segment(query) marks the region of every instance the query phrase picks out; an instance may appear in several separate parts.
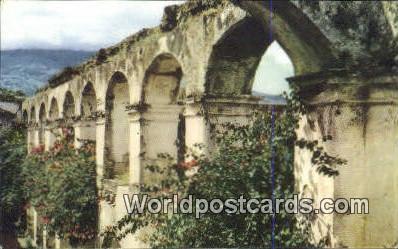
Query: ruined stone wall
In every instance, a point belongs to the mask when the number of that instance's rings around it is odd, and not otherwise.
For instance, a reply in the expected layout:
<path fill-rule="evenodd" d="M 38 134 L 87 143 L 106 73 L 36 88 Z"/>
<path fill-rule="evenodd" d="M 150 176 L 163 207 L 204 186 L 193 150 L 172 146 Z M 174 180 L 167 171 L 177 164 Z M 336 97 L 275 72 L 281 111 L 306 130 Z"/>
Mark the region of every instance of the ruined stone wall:
<path fill-rule="evenodd" d="M 309 112 L 301 121 L 298 135 L 309 140 L 321 140 L 324 135 L 331 135 L 334 140 L 322 144 L 328 153 L 344 158 L 349 162 L 340 171 L 340 175 L 334 179 L 321 176 L 313 169 L 309 153 L 296 150 L 295 169 L 298 191 L 317 200 L 326 197 L 369 197 L 371 205 L 371 214 L 350 216 L 337 215 L 319 216 L 314 231 L 318 237 L 330 236 L 333 246 L 345 245 L 351 247 L 388 246 L 398 240 L 397 214 L 398 178 L 396 153 L 397 145 L 397 48 L 397 2 L 344 2 L 274 1 L 272 7 L 268 1 L 206 1 L 202 0 L 166 8 L 161 26 L 145 29 L 113 46 L 99 51 L 94 57 L 82 64 L 67 69 L 50 79 L 50 85 L 23 103 L 23 110 L 28 113 L 29 141 L 33 146 L 43 142 L 44 128 L 53 126 L 54 116 L 50 115 L 51 100 L 56 99 L 58 107 L 57 119 L 73 123 L 77 137 L 95 139 L 98 181 L 98 186 L 112 192 L 116 197 L 115 207 L 102 202 L 100 206 L 100 228 L 116 221 L 124 211 L 121 193 L 128 191 L 130 186 L 143 181 L 143 165 L 164 149 L 174 155 L 179 155 L 176 143 L 181 115 L 185 121 L 185 144 L 191 148 L 196 142 L 211 145 L 210 136 L 212 126 L 228 121 L 244 123 L 250 113 L 258 103 L 258 99 L 250 97 L 250 91 L 259 60 L 269 44 L 276 39 L 293 61 L 296 74 L 290 81 L 301 89 L 300 95 L 310 106 Z M 122 183 L 103 182 L 109 147 L 113 158 L 126 163 L 128 180 Z M 111 109 L 107 108 L 114 77 L 125 77 L 125 88 L 115 88 Z M 65 115 L 65 97 L 67 92 L 71 93 L 75 104 L 73 116 Z M 135 237 L 130 237 L 120 243 L 126 247 L 142 246 Z M 90 95 L 85 94 L 86 87 L 92 84 Z"/>

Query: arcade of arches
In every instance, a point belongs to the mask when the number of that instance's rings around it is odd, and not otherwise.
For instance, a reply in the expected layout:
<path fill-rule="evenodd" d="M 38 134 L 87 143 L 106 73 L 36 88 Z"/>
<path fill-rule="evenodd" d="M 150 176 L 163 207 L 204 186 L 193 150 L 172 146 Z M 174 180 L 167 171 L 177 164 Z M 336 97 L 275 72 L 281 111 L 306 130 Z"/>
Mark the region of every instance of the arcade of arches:
<path fill-rule="evenodd" d="M 29 124 L 28 147 L 44 144 L 47 150 L 53 141 L 52 134 L 62 122 L 74 128 L 76 146 L 83 139 L 95 140 L 98 186 L 115 194 L 115 206 L 100 202 L 100 230 L 125 215 L 122 193 L 130 193 L 133 185 L 141 182 L 154 180 L 142 170 L 145 165 L 154 161 L 158 153 L 167 152 L 179 160 L 184 160 L 184 149 L 199 143 L 207 145 L 204 154 L 212 150 L 211 127 L 228 121 L 246 123 L 254 110 L 267 105 L 260 96 L 251 93 L 257 92 L 255 76 L 262 57 L 273 42 L 277 42 L 290 58 L 293 66 L 288 82 L 299 87 L 299 96 L 310 106 L 297 131 L 298 137 L 321 141 L 325 135 L 331 135 L 334 140 L 321 143 L 328 153 L 345 159 L 349 162 L 335 179 L 319 175 L 311 165 L 310 155 L 297 148 L 295 155 L 295 173 L 297 190 L 311 195 L 317 201 L 323 198 L 368 198 L 371 204 L 370 214 L 344 215 L 319 215 L 315 221 L 314 233 L 318 239 L 328 234 L 332 239 L 332 246 L 345 245 L 349 247 L 380 247 L 393 245 L 398 238 L 398 158 L 398 76 L 396 69 L 398 26 L 393 10 L 396 3 L 375 3 L 361 2 L 349 3 L 321 1 L 311 4 L 306 1 L 275 1 L 271 18 L 269 1 L 233 1 L 221 0 L 212 5 L 190 1 L 171 11 L 166 11 L 161 25 L 129 37 L 75 68 L 76 74 L 70 75 L 65 70 L 48 87 L 23 103 L 24 118 Z M 120 247 L 145 247 L 135 236 L 129 236 L 121 241 Z M 381 27 L 378 35 L 369 37 L 370 27 Z M 362 9 L 372 9 L 372 15 L 365 15 Z M 344 23 L 347 18 L 356 24 Z"/>

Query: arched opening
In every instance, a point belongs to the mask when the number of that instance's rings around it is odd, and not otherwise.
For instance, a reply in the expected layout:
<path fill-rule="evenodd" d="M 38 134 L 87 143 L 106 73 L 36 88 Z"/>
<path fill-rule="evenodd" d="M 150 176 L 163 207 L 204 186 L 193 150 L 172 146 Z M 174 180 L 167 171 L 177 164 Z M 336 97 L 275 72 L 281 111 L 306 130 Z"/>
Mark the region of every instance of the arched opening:
<path fill-rule="evenodd" d="M 48 149 L 52 147 L 56 139 L 56 137 L 60 135 L 60 133 L 58 129 L 58 126 L 56 122 L 51 122 L 46 129 L 47 133 L 45 134 L 46 138 L 47 138 L 45 142 L 46 144 L 46 149 Z M 49 117 L 50 121 L 55 121 L 59 119 L 59 112 L 58 101 L 54 98 L 52 98 L 50 106 Z"/>
<path fill-rule="evenodd" d="M 285 103 L 284 99 L 281 95 L 283 91 L 288 91 L 289 87 L 286 78 L 293 76 L 295 69 L 295 64 L 291 61 L 284 48 L 269 34 L 270 30 L 266 30 L 262 24 L 252 17 L 246 17 L 231 27 L 219 40 L 213 47 L 213 50 L 209 60 L 208 70 L 206 74 L 206 82 L 205 89 L 208 101 L 211 101 L 213 109 L 209 115 L 210 126 L 215 128 L 210 131 L 212 135 L 215 130 L 223 129 L 221 124 L 229 122 L 242 124 L 248 122 L 250 115 L 253 111 L 253 103 L 256 107 L 258 104 L 269 105 L 281 105 Z M 210 146 L 214 146 L 214 141 L 210 138 Z M 250 37 L 250 39 L 245 39 L 245 37 Z"/>
<path fill-rule="evenodd" d="M 84 88 L 82 92 L 81 109 L 81 116 L 86 118 L 90 117 L 95 114 L 97 107 L 96 98 L 96 94 L 93 86 L 91 82 L 88 82 Z"/>
<path fill-rule="evenodd" d="M 29 135 L 28 140 L 29 138 L 28 145 L 28 149 L 29 151 L 35 146 L 36 142 L 36 130 L 34 129 L 32 129 L 30 133 L 29 131 Z M 36 116 L 36 111 L 34 106 L 32 106 L 30 110 L 29 124 L 32 125 L 36 124 L 37 123 Z"/>
<path fill-rule="evenodd" d="M 105 153 L 106 159 L 105 178 L 115 178 L 124 183 L 128 183 L 129 155 L 129 130 L 128 115 L 125 107 L 129 105 L 129 94 L 128 81 L 124 74 L 120 72 L 115 72 L 110 79 L 106 96 L 106 114 L 107 118 L 106 122 L 105 143 L 106 150 Z"/>
<path fill-rule="evenodd" d="M 75 137 L 79 140 L 83 140 L 96 141 L 96 125 L 95 116 L 97 108 L 96 94 L 93 86 L 91 82 L 88 82 L 83 89 L 81 96 L 81 100 L 80 109 L 82 118 L 78 129 L 75 129 Z"/>
<path fill-rule="evenodd" d="M 44 104 L 43 102 L 40 106 L 39 113 L 39 121 L 38 119 L 39 131 L 38 137 L 39 143 L 40 145 L 44 145 L 45 141 L 45 134 L 46 116 L 46 109 Z"/>
<path fill-rule="evenodd" d="M 266 49 L 270 45 L 267 34 L 262 26 L 253 18 L 249 17 L 239 22 L 232 27 L 224 35 L 214 46 L 209 62 L 208 70 L 206 76 L 206 92 L 208 95 L 227 96 L 245 95 L 250 94 L 254 79 L 255 73 L 259 64 L 260 60 Z M 250 37 L 250 39 L 244 39 L 244 37 Z"/>
<path fill-rule="evenodd" d="M 59 117 L 59 110 L 57 100 L 54 98 L 53 97 L 51 101 L 50 108 L 49 117 L 51 121 L 54 121 L 58 119 Z"/>
<path fill-rule="evenodd" d="M 74 98 L 71 92 L 67 91 L 65 95 L 65 98 L 63 104 L 63 109 L 64 127 L 70 131 L 66 134 L 69 134 L 65 137 L 70 141 L 74 141 L 75 137 L 75 131 L 72 118 L 74 117 L 75 111 L 75 103 Z"/>
<path fill-rule="evenodd" d="M 238 1 L 238 5 L 257 21 L 266 31 L 268 40 L 276 39 L 280 43 L 291 59 L 294 65 L 296 75 L 318 72 L 331 66 L 336 65 L 336 56 L 330 42 L 317 25 L 311 21 L 307 15 L 294 3 L 286 1 L 276 1 L 271 4 L 267 1 Z"/>
<path fill-rule="evenodd" d="M 23 110 L 22 118 L 22 122 L 26 125 L 28 122 L 28 114 L 27 110 Z"/>
<path fill-rule="evenodd" d="M 219 40 L 214 46 L 209 62 L 208 70 L 206 76 L 206 93 L 211 96 L 228 96 L 251 95 L 257 96 L 273 95 L 279 95 L 284 91 L 288 91 L 289 87 L 286 78 L 294 76 L 298 69 L 303 70 L 303 65 L 308 58 L 298 58 L 292 48 L 292 41 L 284 37 L 283 34 L 275 33 L 284 27 L 279 23 L 273 23 L 272 30 L 263 25 L 263 24 L 253 17 L 246 17 L 231 27 Z M 242 39 L 242 37 L 250 37 L 250 39 Z M 314 57 L 314 63 L 319 60 Z M 312 70 L 309 64 L 307 64 L 310 71 Z M 291 54 L 294 54 L 294 61 Z M 271 103 L 274 98 L 271 96 Z M 280 102 L 280 97 L 276 102 Z M 273 32 L 271 36 L 269 32 Z"/>
<path fill-rule="evenodd" d="M 145 158 L 145 163 L 153 163 L 159 153 L 167 153 L 177 160 L 183 160 L 185 152 L 185 120 L 182 114 L 182 106 L 177 103 L 178 96 L 180 88 L 180 82 L 183 75 L 181 66 L 175 57 L 169 54 L 162 54 L 155 58 L 147 70 L 145 76 L 142 97 L 142 101 L 149 107 L 143 115 L 145 122 L 143 129 L 143 135 Z"/>
<path fill-rule="evenodd" d="M 286 79 L 290 77 L 294 76 L 294 67 L 292 62 L 290 58 L 284 50 L 277 41 L 274 41 L 267 49 L 262 57 L 255 74 L 251 95 L 262 97 L 263 101 L 266 103 L 278 105 L 284 103 L 282 93 L 290 91 L 289 84 Z"/>
<path fill-rule="evenodd" d="M 36 117 L 36 113 L 35 108 L 36 107 L 32 106 L 30 112 L 30 121 L 32 124 L 36 122 L 37 122 Z"/>
<path fill-rule="evenodd" d="M 63 105 L 63 114 L 65 119 L 69 119 L 73 117 L 75 112 L 75 103 L 74 98 L 71 92 L 69 91 L 67 91 L 65 95 L 65 97 Z"/>

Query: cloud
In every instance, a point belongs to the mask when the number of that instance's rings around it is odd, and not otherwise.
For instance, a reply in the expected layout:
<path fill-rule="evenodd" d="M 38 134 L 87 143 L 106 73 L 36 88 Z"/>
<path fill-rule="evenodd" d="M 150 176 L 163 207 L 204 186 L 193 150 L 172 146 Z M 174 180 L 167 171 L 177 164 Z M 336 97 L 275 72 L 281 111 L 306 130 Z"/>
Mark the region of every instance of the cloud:
<path fill-rule="evenodd" d="M 173 4 L 181 4 L 183 1 L 36 1 L 25 1 L 7 0 L 1 4 L 1 49 L 35 48 L 56 49 L 94 50 L 114 44 L 143 28 L 157 26 L 160 22 L 164 7 Z M 273 94 L 279 94 L 290 87 L 284 78 L 294 75 L 293 67 L 289 58 L 277 42 L 273 42 L 263 57 L 256 74 L 253 90 Z"/>
<path fill-rule="evenodd" d="M 33 48 L 56 49 L 95 50 L 108 46 L 118 42 L 127 36 L 132 34 L 143 28 L 155 26 L 159 24 L 163 13 L 163 8 L 168 5 L 183 3 L 180 1 L 13 1 L 9 0 L 2 3 L 1 10 L 1 49 Z"/>

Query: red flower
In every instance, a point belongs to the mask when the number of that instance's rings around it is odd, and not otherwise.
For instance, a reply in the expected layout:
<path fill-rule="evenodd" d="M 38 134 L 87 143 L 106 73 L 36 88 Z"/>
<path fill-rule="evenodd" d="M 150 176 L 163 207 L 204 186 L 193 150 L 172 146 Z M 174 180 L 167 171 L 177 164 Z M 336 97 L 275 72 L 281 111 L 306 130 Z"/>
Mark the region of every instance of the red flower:
<path fill-rule="evenodd" d="M 32 147 L 31 153 L 34 154 L 40 154 L 44 152 L 44 145 L 39 145 L 37 146 L 33 148 Z"/>
<path fill-rule="evenodd" d="M 48 217 L 42 217 L 42 223 L 45 224 L 49 224 L 50 220 Z"/>
<path fill-rule="evenodd" d="M 185 170 L 188 170 L 198 165 L 198 163 L 195 159 L 191 159 L 193 160 L 187 162 L 183 162 L 179 164 L 179 167 Z"/>

